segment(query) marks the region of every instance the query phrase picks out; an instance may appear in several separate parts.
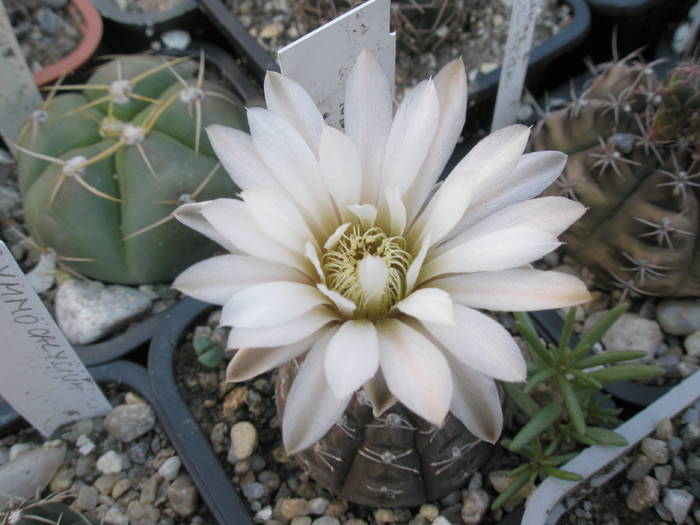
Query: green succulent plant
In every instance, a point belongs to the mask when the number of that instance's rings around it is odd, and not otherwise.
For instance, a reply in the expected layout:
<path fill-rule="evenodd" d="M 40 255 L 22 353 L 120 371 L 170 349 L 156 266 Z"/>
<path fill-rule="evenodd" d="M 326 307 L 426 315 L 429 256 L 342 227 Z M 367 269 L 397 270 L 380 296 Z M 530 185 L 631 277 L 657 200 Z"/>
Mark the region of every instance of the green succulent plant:
<path fill-rule="evenodd" d="M 534 150 L 558 149 L 570 155 L 565 171 L 547 193 L 574 198 L 590 208 L 588 212 L 563 235 L 569 253 L 597 276 L 601 287 L 622 290 L 622 299 L 629 295 L 700 296 L 700 209 L 700 64 L 693 62 L 677 65 L 659 82 L 652 63 L 647 65 L 633 55 L 595 68 L 596 74 L 579 95 L 572 91 L 572 101 L 564 108 L 550 113 L 538 124 L 533 141 Z"/>
<path fill-rule="evenodd" d="M 216 247 L 200 235 L 172 220 L 172 211 L 181 203 L 233 195 L 237 189 L 220 166 L 203 130 L 207 125 L 216 123 L 247 130 L 245 113 L 236 96 L 222 86 L 204 79 L 204 62 L 202 57 L 198 68 L 192 61 L 151 56 L 125 56 L 112 61 L 97 69 L 84 86 L 54 86 L 41 108 L 35 111 L 25 124 L 19 139 L 18 174 L 27 226 L 38 245 L 55 250 L 59 261 L 79 274 L 109 282 L 132 284 L 168 281 L 194 262 L 212 254 Z M 63 89 L 72 92 L 57 95 Z"/>
<path fill-rule="evenodd" d="M 609 397 L 600 394 L 605 385 L 622 381 L 646 379 L 661 376 L 665 370 L 654 366 L 629 361 L 637 360 L 646 356 L 645 351 L 608 351 L 591 355 L 591 350 L 627 308 L 626 303 L 609 310 L 571 349 L 570 344 L 576 311 L 574 307 L 569 310 L 558 345 L 547 345 L 538 337 L 534 326 L 526 313 L 515 313 L 516 326 L 525 343 L 528 380 L 522 388 L 510 383 L 503 383 L 505 391 L 519 411 L 527 415 L 529 421 L 510 439 L 503 439 L 500 443 L 528 460 L 509 472 L 513 482 L 493 501 L 492 508 L 498 508 L 506 503 L 522 486 L 549 475 L 574 482 L 580 479 L 580 475 L 558 468 L 577 455 L 582 447 L 596 444 L 622 446 L 628 444 L 623 436 L 606 427 L 621 424 L 616 416 L 620 411 L 604 406 Z"/>

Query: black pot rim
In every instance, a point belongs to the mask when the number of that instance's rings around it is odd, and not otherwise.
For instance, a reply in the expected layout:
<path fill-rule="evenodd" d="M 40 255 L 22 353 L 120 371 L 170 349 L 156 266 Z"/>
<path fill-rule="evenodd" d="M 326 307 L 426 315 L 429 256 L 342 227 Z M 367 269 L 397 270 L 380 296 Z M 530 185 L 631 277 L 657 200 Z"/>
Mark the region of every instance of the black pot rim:
<path fill-rule="evenodd" d="M 148 317 L 138 322 L 135 326 L 112 338 L 94 344 L 75 346 L 74 349 L 85 366 L 90 367 L 100 365 L 120 358 L 149 342 L 172 306 L 162 312 Z"/>
<path fill-rule="evenodd" d="M 164 11 L 143 13 L 125 11 L 121 9 L 115 4 L 114 0 L 92 0 L 93 3 L 103 17 L 110 20 L 126 25 L 141 27 L 148 27 L 171 20 L 197 8 L 197 4 L 196 0 L 183 0 L 177 5 Z"/>
<path fill-rule="evenodd" d="M 592 10 L 603 15 L 613 17 L 622 17 L 635 16 L 643 13 L 649 10 L 667 0 L 587 0 Z"/>
<path fill-rule="evenodd" d="M 148 359 L 148 376 L 153 396 L 153 404 L 160 422 L 207 505 L 219 525 L 254 525 L 245 505 L 236 491 L 212 449 L 209 440 L 205 435 L 180 394 L 175 381 L 174 366 L 174 356 L 180 338 L 193 321 L 213 306 L 190 298 L 185 298 L 168 311 L 159 330 L 151 341 Z"/>

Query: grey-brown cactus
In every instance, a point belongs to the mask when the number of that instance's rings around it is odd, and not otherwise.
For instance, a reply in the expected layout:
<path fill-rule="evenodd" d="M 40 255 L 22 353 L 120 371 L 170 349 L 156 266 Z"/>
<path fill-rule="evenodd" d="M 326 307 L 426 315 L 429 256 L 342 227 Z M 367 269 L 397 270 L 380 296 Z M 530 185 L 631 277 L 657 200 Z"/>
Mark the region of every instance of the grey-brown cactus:
<path fill-rule="evenodd" d="M 339 422 L 314 446 L 293 456 L 310 475 L 324 487 L 356 503 L 375 506 L 413 506 L 441 498 L 463 485 L 467 478 L 489 458 L 491 445 L 475 437 L 454 417 L 448 414 L 443 426 L 438 428 L 423 420 L 398 403 L 375 419 L 370 403 L 361 389 L 356 394 Z M 298 362 L 293 360 L 280 369 L 276 385 L 277 412 L 281 422 L 288 392 L 298 370 Z"/>
<path fill-rule="evenodd" d="M 538 125 L 533 141 L 533 150 L 555 149 L 570 154 L 566 169 L 547 193 L 563 195 L 577 200 L 589 207 L 588 212 L 563 236 L 569 254 L 593 271 L 602 287 L 622 289 L 622 298 L 632 295 L 693 296 L 700 294 L 700 247 L 698 243 L 700 182 L 700 66 L 697 62 L 678 65 L 660 83 L 651 64 L 646 64 L 634 56 L 597 67 L 598 74 L 565 107 L 546 116 Z"/>

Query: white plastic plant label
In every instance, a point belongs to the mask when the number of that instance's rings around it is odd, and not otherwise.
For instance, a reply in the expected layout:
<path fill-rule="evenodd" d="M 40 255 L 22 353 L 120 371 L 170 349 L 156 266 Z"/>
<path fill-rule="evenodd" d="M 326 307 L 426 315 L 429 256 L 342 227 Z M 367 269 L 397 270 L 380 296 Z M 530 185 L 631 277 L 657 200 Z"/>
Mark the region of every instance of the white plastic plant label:
<path fill-rule="evenodd" d="M 111 406 L 31 286 L 4 243 L 0 241 L 0 356 L 0 394 L 10 405 L 42 434 L 47 437 L 59 426 L 80 419 L 102 415 L 111 410 Z"/>
<path fill-rule="evenodd" d="M 535 24 L 540 5 L 540 0 L 517 0 L 513 2 L 506 44 L 491 129 L 493 131 L 516 122 L 516 117 L 523 90 L 534 33 Z"/>
<path fill-rule="evenodd" d="M 370 0 L 281 49 L 278 53 L 278 57 L 282 73 L 300 83 L 310 94 L 324 116 L 326 123 L 335 127 L 341 127 L 343 118 L 343 109 L 346 78 L 361 51 L 366 47 L 374 54 L 392 85 L 394 81 L 396 46 L 395 34 L 390 32 L 390 0 Z"/>

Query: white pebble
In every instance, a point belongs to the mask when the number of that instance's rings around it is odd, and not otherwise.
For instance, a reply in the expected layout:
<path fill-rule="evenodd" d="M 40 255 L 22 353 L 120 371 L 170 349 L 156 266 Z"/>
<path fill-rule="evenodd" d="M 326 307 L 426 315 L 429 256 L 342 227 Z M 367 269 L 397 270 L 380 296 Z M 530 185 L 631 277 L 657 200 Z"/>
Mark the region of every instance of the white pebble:
<path fill-rule="evenodd" d="M 165 461 L 158 470 L 158 473 L 164 478 L 169 481 L 173 481 L 177 476 L 179 472 L 182 463 L 178 456 L 172 456 Z"/>
<path fill-rule="evenodd" d="M 97 469 L 101 472 L 105 474 L 114 474 L 119 473 L 122 469 L 122 458 L 117 452 L 110 450 L 101 456 L 98 460 L 96 464 Z"/>

